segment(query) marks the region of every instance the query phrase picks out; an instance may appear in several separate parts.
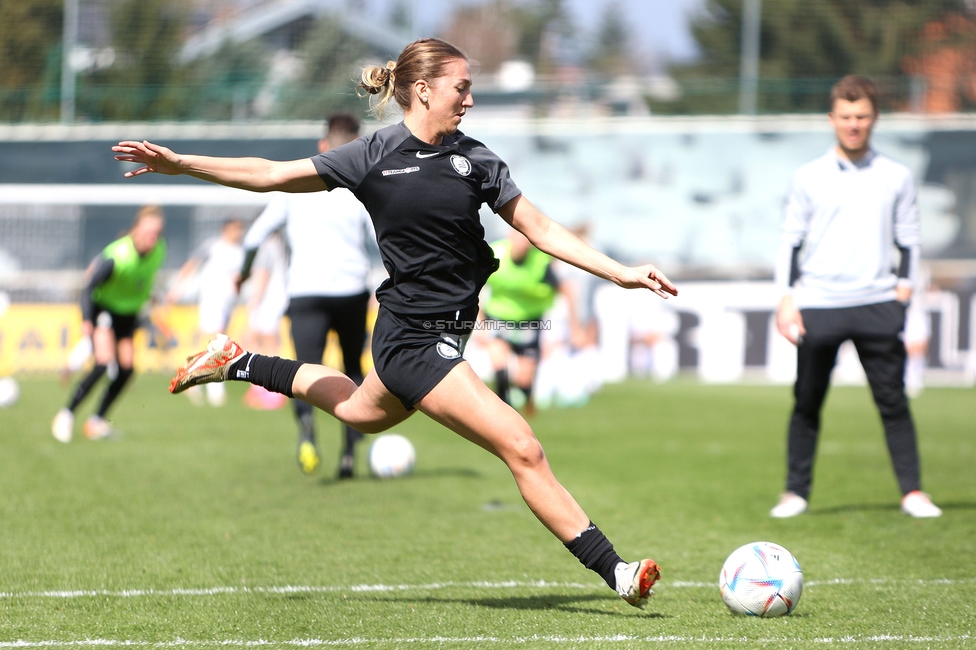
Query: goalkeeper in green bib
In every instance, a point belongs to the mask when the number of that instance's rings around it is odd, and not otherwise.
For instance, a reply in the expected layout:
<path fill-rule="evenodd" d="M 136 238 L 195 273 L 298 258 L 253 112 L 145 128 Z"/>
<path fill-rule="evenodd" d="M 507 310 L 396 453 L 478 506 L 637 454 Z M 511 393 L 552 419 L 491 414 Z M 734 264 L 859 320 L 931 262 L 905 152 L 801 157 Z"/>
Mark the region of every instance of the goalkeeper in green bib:
<path fill-rule="evenodd" d="M 562 286 L 551 267 L 551 258 L 533 246 L 526 237 L 513 229 L 508 238 L 491 244 L 495 255 L 499 262 L 499 268 L 488 278 L 489 297 L 483 308 L 486 328 L 490 338 L 487 347 L 496 380 L 495 393 L 505 402 L 512 405 L 511 387 L 517 388 L 525 395 L 525 410 L 527 414 L 533 414 L 532 389 L 539 363 L 542 331 L 549 328 L 543 317 L 552 306 L 558 293 L 563 291 Z M 570 299 L 570 327 L 575 326 Z M 510 363 L 514 355 L 515 364 Z"/>
<path fill-rule="evenodd" d="M 97 411 L 86 420 L 82 431 L 88 439 L 97 440 L 111 437 L 114 432 L 105 416 L 132 375 L 134 351 L 133 336 L 139 312 L 151 296 L 156 273 L 166 258 L 166 245 L 161 236 L 164 226 L 163 210 L 155 206 L 145 206 L 139 210 L 129 233 L 108 245 L 102 252 L 96 267 L 81 297 L 83 335 L 92 339 L 95 361 L 94 367 L 75 389 L 67 406 L 58 412 L 52 424 L 52 434 L 59 442 L 68 443 L 73 438 L 74 412 L 106 372 L 114 360 L 119 369 L 107 387 Z"/>

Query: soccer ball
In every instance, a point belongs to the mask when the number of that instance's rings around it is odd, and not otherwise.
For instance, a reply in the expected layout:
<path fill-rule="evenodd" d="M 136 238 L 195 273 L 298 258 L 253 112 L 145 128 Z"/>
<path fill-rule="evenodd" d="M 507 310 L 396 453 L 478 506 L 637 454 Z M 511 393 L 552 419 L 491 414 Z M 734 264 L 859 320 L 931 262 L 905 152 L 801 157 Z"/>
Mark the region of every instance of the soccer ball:
<path fill-rule="evenodd" d="M 723 600 L 732 612 L 751 616 L 768 617 L 784 616 L 792 612 L 800 599 L 803 585 L 803 576 L 799 563 L 789 551 L 779 545 L 768 542 L 754 542 L 736 549 L 725 561 L 719 577 L 719 584 Z"/>
<path fill-rule="evenodd" d="M 9 376 L 0 378 L 0 408 L 12 407 L 18 401 L 20 394 L 19 384 L 14 378 Z"/>
<path fill-rule="evenodd" d="M 416 460 L 416 452 L 411 442 L 404 436 L 397 434 L 384 434 L 377 437 L 370 448 L 368 460 L 371 473 L 378 478 L 390 478 L 402 476 L 411 473 Z"/>

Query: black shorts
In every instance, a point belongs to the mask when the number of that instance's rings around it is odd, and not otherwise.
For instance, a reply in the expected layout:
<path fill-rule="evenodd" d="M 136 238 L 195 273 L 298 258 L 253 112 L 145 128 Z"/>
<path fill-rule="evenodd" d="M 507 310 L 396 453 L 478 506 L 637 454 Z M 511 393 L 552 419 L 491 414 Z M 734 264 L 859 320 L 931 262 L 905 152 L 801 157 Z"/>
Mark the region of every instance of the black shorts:
<path fill-rule="evenodd" d="M 137 318 L 138 314 L 128 315 L 123 315 L 117 314 L 96 303 L 94 304 L 93 323 L 95 327 L 111 328 L 114 333 L 116 341 L 133 337 L 136 325 Z"/>
<path fill-rule="evenodd" d="M 516 356 L 524 357 L 530 359 L 538 360 L 540 356 L 541 334 L 544 324 L 541 319 L 537 319 L 521 321 L 506 321 L 493 318 L 487 314 L 488 330 L 490 335 L 506 342 Z"/>
<path fill-rule="evenodd" d="M 479 307 L 475 304 L 458 312 L 422 316 L 397 314 L 380 305 L 372 336 L 372 352 L 375 371 L 388 390 L 401 401 L 409 411 L 440 382 L 463 358 L 464 346 L 474 326 Z"/>

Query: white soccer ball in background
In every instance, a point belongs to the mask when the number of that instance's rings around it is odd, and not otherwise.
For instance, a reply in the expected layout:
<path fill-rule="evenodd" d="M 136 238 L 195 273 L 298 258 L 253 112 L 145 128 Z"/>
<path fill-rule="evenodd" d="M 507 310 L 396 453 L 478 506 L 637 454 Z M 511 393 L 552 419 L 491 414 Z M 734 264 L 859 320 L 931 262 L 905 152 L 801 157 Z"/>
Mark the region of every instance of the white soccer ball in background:
<path fill-rule="evenodd" d="M 18 401 L 20 394 L 20 390 L 18 382 L 11 376 L 0 378 L 0 408 L 12 407 Z"/>
<path fill-rule="evenodd" d="M 719 584 L 723 600 L 730 610 L 738 614 L 763 617 L 775 617 L 787 615 L 795 608 L 801 596 L 803 585 L 803 575 L 800 565 L 790 552 L 777 544 L 766 542 L 754 542 L 736 549 L 724 563 L 719 578 Z"/>
<path fill-rule="evenodd" d="M 370 448 L 368 461 L 371 472 L 374 476 L 381 478 L 390 478 L 402 476 L 411 473 L 416 460 L 416 452 L 411 442 L 405 437 L 399 434 L 384 434 L 377 437 Z"/>

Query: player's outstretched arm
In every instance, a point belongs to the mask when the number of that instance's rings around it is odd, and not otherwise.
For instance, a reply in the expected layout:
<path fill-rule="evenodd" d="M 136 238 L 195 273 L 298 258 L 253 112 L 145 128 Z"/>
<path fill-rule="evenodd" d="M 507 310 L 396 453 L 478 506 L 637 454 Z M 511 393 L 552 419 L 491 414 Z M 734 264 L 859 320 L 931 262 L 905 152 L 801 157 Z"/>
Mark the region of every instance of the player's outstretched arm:
<path fill-rule="evenodd" d="M 310 158 L 291 161 L 272 161 L 260 158 L 228 158 L 179 154 L 165 147 L 145 141 L 123 141 L 111 148 L 117 154 L 114 159 L 143 165 L 125 173 L 127 179 L 151 172 L 172 175 L 186 174 L 212 183 L 253 191 L 313 192 L 329 189 L 316 171 Z"/>
<path fill-rule="evenodd" d="M 534 206 L 522 195 L 511 200 L 499 211 L 499 215 L 510 225 L 524 234 L 534 246 L 548 254 L 602 278 L 609 280 L 625 288 L 647 288 L 663 298 L 678 294 L 677 289 L 665 275 L 651 264 L 634 267 L 626 267 L 588 245 L 559 224 L 553 221 Z"/>

